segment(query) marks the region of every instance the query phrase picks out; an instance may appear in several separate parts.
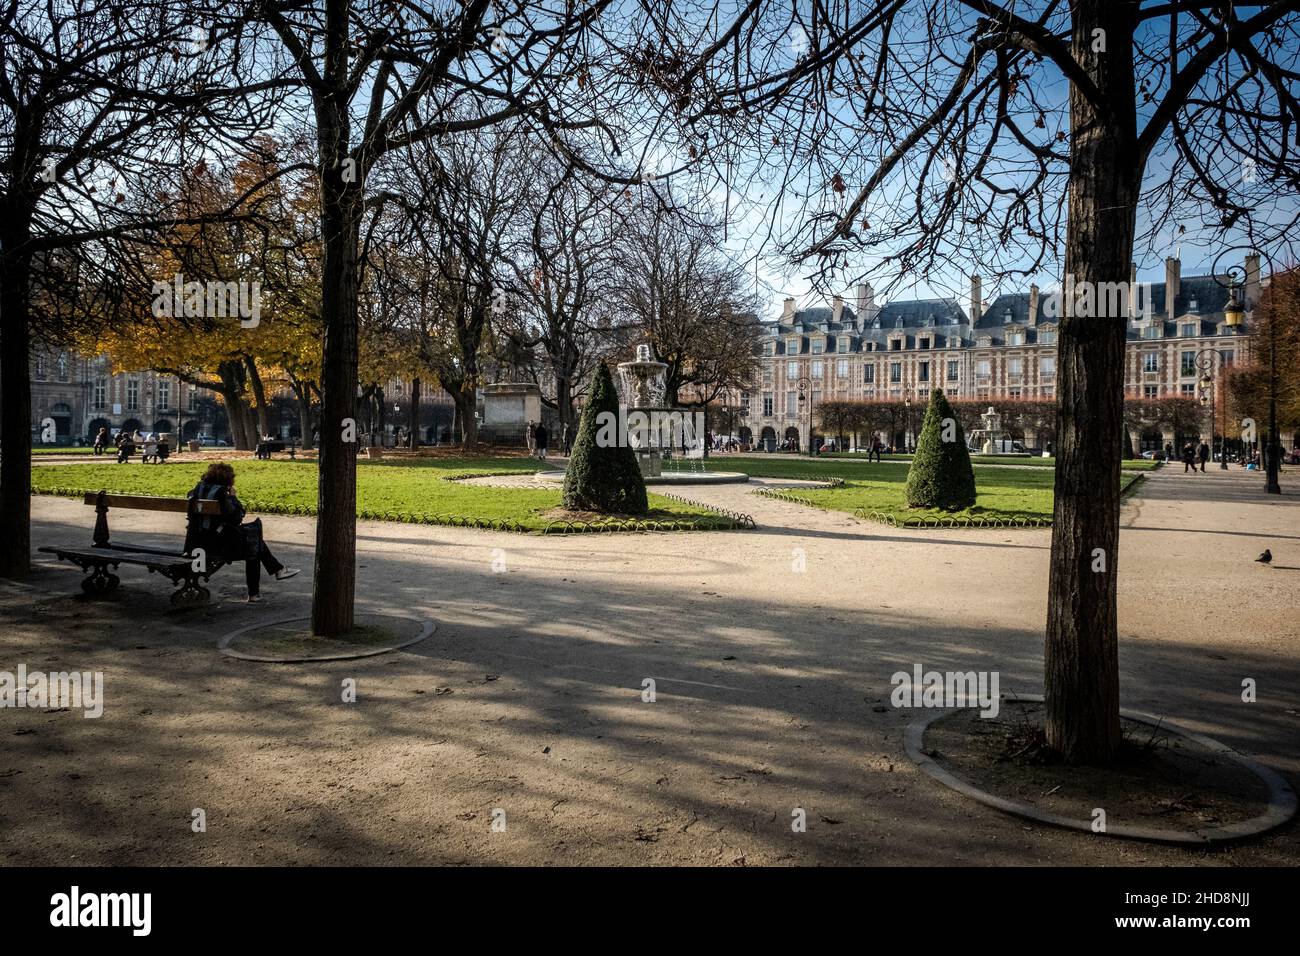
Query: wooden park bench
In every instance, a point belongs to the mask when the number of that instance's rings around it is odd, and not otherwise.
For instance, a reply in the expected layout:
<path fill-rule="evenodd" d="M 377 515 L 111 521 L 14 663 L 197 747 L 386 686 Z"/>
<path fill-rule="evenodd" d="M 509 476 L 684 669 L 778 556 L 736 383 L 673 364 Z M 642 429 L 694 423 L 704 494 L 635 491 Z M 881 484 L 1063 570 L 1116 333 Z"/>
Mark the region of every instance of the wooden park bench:
<path fill-rule="evenodd" d="M 111 543 L 107 517 L 110 508 L 187 514 L 190 503 L 188 498 L 167 498 L 150 496 L 109 494 L 103 491 L 85 493 L 85 504 L 95 506 L 97 515 L 91 547 L 64 546 L 42 547 L 37 549 L 78 565 L 87 575 L 80 586 L 89 595 L 101 595 L 116 590 L 121 580 L 113 571 L 123 564 L 142 566 L 169 579 L 176 588 L 170 599 L 174 606 L 187 606 L 205 603 L 210 599 L 210 591 L 198 582 L 209 578 L 227 562 L 215 555 L 205 555 L 202 570 L 195 570 L 196 557 L 178 549 L 168 550 L 139 545 Z M 195 504 L 200 515 L 220 515 L 220 502 L 205 498 Z"/>

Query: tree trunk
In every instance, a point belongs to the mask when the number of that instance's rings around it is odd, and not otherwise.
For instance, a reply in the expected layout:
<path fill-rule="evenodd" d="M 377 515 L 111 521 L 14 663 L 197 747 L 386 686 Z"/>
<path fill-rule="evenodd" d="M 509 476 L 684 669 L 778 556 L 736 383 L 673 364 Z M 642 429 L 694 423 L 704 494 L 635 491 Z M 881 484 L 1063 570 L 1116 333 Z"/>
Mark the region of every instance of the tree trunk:
<path fill-rule="evenodd" d="M 290 376 L 290 383 L 298 402 L 298 409 L 300 424 L 300 442 L 302 450 L 311 450 L 313 446 L 312 436 L 311 395 L 310 384 L 299 380 Z"/>
<path fill-rule="evenodd" d="M 1118 559 L 1126 317 L 1077 316 L 1069 303 L 1061 321 L 1058 350 L 1058 443 L 1045 653 L 1046 736 L 1048 744 L 1071 762 L 1109 762 L 1120 744 L 1116 582 Z M 1132 8 L 1107 0 L 1075 0 L 1072 51 L 1097 86 L 1108 107 L 1100 110 L 1071 87 L 1072 128 L 1065 286 L 1128 281 L 1141 173 L 1137 164 Z M 1105 36 L 1105 52 L 1093 52 L 1097 35 Z"/>
<path fill-rule="evenodd" d="M 420 445 L 420 418 L 421 396 L 421 383 L 419 377 L 413 377 L 412 382 L 408 426 L 408 447 L 416 450 Z"/>
<path fill-rule="evenodd" d="M 462 450 L 471 451 L 477 448 L 478 442 L 478 433 L 476 411 L 476 390 L 471 386 L 467 385 L 455 390 L 451 393 L 458 416 L 462 435 Z"/>
<path fill-rule="evenodd" d="M 356 410 L 358 339 L 357 251 L 366 156 L 351 176 L 345 162 L 349 153 L 350 127 L 345 89 L 348 79 L 348 3 L 344 0 L 325 0 L 325 79 L 328 89 L 314 93 L 320 173 L 322 260 L 322 317 L 324 328 L 317 520 L 311 631 L 318 636 L 333 636 L 349 631 L 353 625 L 355 576 L 356 512 Z"/>
<path fill-rule="evenodd" d="M 254 408 L 256 416 L 256 425 L 258 437 L 262 435 L 275 435 L 271 424 L 269 407 L 266 399 L 264 386 L 254 360 L 248 355 L 244 359 L 254 400 Z"/>
<path fill-rule="evenodd" d="M 21 580 L 30 574 L 31 531 L 30 522 L 31 454 L 30 325 L 30 255 L 25 246 L 30 236 L 30 220 L 9 210 L 0 239 L 0 382 L 3 386 L 3 396 L 0 402 L 0 445 L 4 449 L 0 461 L 0 538 L 5 542 L 0 551 L 0 577 Z"/>

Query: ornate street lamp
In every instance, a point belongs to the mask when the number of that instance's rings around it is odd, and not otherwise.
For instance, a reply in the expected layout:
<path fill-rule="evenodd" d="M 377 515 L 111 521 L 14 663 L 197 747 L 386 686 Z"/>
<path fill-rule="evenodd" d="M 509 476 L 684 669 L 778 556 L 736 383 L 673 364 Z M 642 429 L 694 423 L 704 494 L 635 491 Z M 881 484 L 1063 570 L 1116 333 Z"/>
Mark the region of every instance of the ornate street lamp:
<path fill-rule="evenodd" d="M 904 398 L 905 412 L 904 451 L 907 452 L 912 441 L 911 397 L 909 396 Z"/>
<path fill-rule="evenodd" d="M 1195 357 L 1195 365 L 1203 372 L 1198 383 L 1200 394 L 1200 402 L 1203 407 L 1208 405 L 1210 412 L 1210 442 L 1211 454 L 1213 458 L 1216 393 L 1215 383 L 1211 374 L 1215 364 L 1214 355 L 1219 356 L 1219 368 L 1226 381 L 1226 357 L 1223 351 L 1216 348 L 1210 347 L 1199 350 Z M 1223 405 L 1223 421 L 1221 431 L 1221 443 L 1220 470 L 1227 470 L 1226 433 L 1226 422 L 1227 402 L 1225 393 Z"/>
<path fill-rule="evenodd" d="M 807 408 L 809 443 L 809 455 L 816 454 L 813 434 L 813 413 L 812 382 L 807 376 L 801 376 L 797 381 L 798 395 L 799 419 L 802 424 L 803 409 Z"/>

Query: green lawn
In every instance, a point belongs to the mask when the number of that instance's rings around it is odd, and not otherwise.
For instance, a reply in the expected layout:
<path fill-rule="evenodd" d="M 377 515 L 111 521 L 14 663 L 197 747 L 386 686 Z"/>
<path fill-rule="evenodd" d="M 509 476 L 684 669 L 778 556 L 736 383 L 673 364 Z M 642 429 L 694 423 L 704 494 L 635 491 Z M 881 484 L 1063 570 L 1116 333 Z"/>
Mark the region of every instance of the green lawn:
<path fill-rule="evenodd" d="M 972 464 L 993 464 L 1011 466 L 1054 468 L 1055 458 L 1029 457 L 1014 457 L 972 454 L 971 458 Z M 1150 471 L 1157 467 L 1160 463 L 1153 460 L 1139 459 L 1131 459 L 1122 461 L 1122 470 L 1131 471 Z M 847 453 L 828 453 L 822 457 L 864 460 L 869 456 L 864 452 L 849 452 Z M 911 455 L 882 455 L 884 461 L 911 461 Z"/>
<path fill-rule="evenodd" d="M 65 446 L 33 445 L 31 454 L 38 455 L 89 455 L 93 453 L 93 446 Z M 106 453 L 116 454 L 115 449 L 106 449 Z"/>
<path fill-rule="evenodd" d="M 561 505 L 560 488 L 518 489 L 476 486 L 446 479 L 458 476 L 534 472 L 538 464 L 526 458 L 466 458 L 358 462 L 358 513 L 361 518 L 426 523 L 499 523 L 518 530 L 541 531 L 554 521 L 542 513 Z M 33 491 L 77 498 L 90 490 L 181 497 L 195 485 L 205 464 L 173 462 L 147 466 L 134 462 L 126 464 L 71 464 L 33 468 Z M 237 494 L 250 512 L 311 515 L 316 513 L 317 465 L 315 461 L 235 461 Z M 651 520 L 706 527 L 715 523 L 718 517 L 707 510 L 650 494 Z"/>
<path fill-rule="evenodd" d="M 759 477 L 813 479 L 834 477 L 844 479 L 843 487 L 825 489 L 801 488 L 780 491 L 781 497 L 814 506 L 852 513 L 862 511 L 866 516 L 888 521 L 927 523 L 943 520 L 1049 520 L 1052 516 L 1054 475 L 1050 470 L 1035 468 L 1018 469 L 975 466 L 978 501 L 972 508 L 957 512 L 907 508 L 905 497 L 905 485 L 909 469 L 895 464 L 789 458 L 774 456 L 728 460 L 728 466 Z M 1125 489 L 1141 476 L 1130 474 L 1122 478 Z"/>

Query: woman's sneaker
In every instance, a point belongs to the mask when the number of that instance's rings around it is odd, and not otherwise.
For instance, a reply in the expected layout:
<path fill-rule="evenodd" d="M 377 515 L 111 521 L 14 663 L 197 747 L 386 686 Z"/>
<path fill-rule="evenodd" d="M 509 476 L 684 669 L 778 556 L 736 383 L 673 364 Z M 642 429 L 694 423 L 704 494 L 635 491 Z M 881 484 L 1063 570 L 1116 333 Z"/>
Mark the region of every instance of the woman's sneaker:
<path fill-rule="evenodd" d="M 301 569 L 285 567 L 277 571 L 274 576 L 277 581 L 282 581 L 293 577 L 299 574 Z"/>
<path fill-rule="evenodd" d="M 263 599 L 262 599 L 260 595 L 252 594 L 247 596 L 246 603 L 261 603 Z"/>

